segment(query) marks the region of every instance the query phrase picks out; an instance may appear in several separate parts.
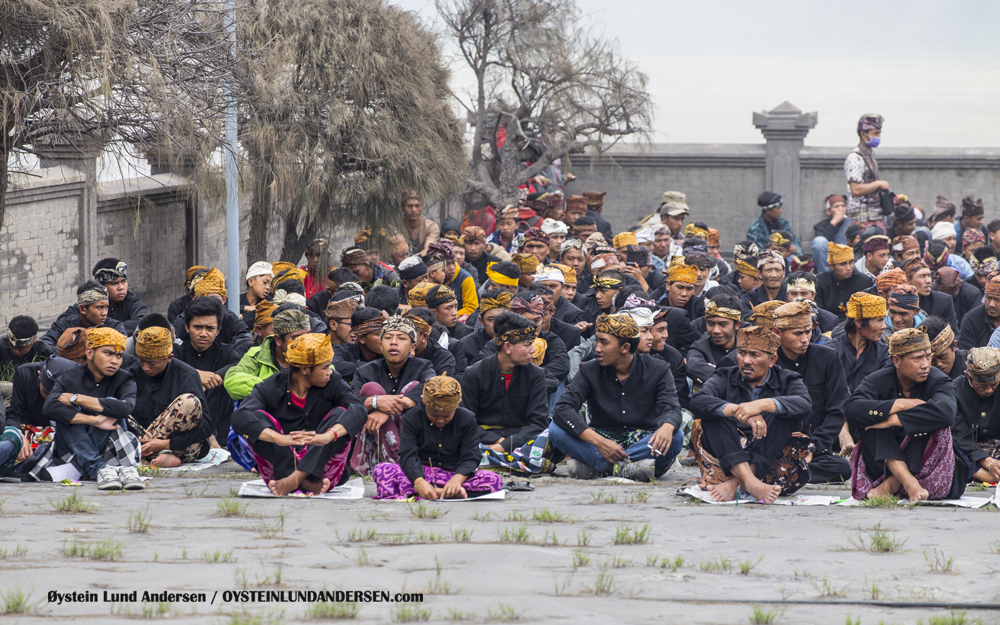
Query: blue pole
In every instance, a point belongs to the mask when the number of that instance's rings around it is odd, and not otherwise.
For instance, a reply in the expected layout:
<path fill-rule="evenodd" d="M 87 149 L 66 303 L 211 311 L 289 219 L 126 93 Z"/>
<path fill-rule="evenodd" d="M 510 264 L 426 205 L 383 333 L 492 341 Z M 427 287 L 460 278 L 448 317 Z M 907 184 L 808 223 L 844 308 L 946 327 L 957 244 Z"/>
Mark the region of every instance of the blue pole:
<path fill-rule="evenodd" d="M 226 210 L 227 281 L 228 309 L 239 315 L 240 278 L 239 241 L 239 205 L 237 159 L 238 140 L 237 135 L 237 109 L 235 89 L 231 83 L 227 88 L 229 100 L 225 115 L 225 129 L 226 143 L 225 148 Z M 235 27 L 235 12 L 232 0 L 226 0 L 228 38 L 230 45 L 234 48 L 236 44 Z"/>

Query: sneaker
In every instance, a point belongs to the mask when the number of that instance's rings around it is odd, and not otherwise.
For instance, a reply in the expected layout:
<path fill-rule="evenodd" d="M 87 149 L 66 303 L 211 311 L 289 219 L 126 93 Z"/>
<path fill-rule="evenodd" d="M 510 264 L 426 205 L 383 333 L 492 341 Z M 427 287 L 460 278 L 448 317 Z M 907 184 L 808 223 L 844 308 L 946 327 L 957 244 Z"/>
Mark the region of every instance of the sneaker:
<path fill-rule="evenodd" d="M 655 461 L 652 459 L 647 459 L 636 462 L 626 461 L 616 462 L 613 466 L 611 474 L 613 476 L 641 482 L 650 482 L 654 479 L 655 471 Z"/>
<path fill-rule="evenodd" d="M 119 470 L 120 479 L 123 488 L 127 490 L 143 490 L 145 487 L 145 483 L 140 477 L 136 468 L 134 467 L 121 467 Z"/>
<path fill-rule="evenodd" d="M 97 488 L 100 490 L 118 490 L 122 488 L 122 483 L 119 477 L 119 467 L 106 466 L 97 472 Z"/>
<path fill-rule="evenodd" d="M 590 480 L 598 477 L 598 471 L 587 465 L 575 459 L 569 459 L 567 462 L 568 473 L 569 477 L 579 479 Z"/>

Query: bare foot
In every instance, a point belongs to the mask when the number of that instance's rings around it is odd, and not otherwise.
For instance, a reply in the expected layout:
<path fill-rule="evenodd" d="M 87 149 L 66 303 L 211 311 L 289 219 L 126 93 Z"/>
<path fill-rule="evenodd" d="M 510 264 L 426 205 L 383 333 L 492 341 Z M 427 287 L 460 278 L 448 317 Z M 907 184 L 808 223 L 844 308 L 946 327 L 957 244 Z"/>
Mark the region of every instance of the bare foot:
<path fill-rule="evenodd" d="M 893 495 L 898 491 L 900 484 L 898 479 L 894 476 L 889 476 L 880 484 L 869 491 L 866 496 L 867 499 L 880 498 L 885 498 Z"/>
<path fill-rule="evenodd" d="M 302 481 L 301 486 L 302 490 L 313 493 L 318 495 L 326 493 L 330 488 L 331 484 L 329 479 L 323 478 L 324 479 L 320 482 L 305 480 Z"/>
<path fill-rule="evenodd" d="M 914 479 L 913 478 L 912 483 L 903 484 L 908 496 L 909 502 L 926 501 L 929 497 L 929 492 L 921 486 L 918 480 Z"/>
<path fill-rule="evenodd" d="M 759 480 L 755 480 L 745 484 L 746 490 L 759 501 L 768 504 L 774 503 L 779 495 L 781 490 L 780 486 L 774 485 L 769 485 Z"/>
<path fill-rule="evenodd" d="M 277 496 L 284 496 L 298 488 L 299 482 L 295 475 L 291 475 L 278 481 L 272 480 L 268 483 L 269 489 Z"/>
<path fill-rule="evenodd" d="M 739 486 L 739 481 L 735 478 L 732 478 L 722 483 L 709 486 L 708 490 L 710 494 L 715 501 L 731 501 L 735 499 L 736 495 L 736 491 Z"/>
<path fill-rule="evenodd" d="M 171 468 L 180 466 L 181 462 L 179 458 L 172 454 L 160 454 L 152 460 L 149 464 L 155 466 L 166 468 Z"/>

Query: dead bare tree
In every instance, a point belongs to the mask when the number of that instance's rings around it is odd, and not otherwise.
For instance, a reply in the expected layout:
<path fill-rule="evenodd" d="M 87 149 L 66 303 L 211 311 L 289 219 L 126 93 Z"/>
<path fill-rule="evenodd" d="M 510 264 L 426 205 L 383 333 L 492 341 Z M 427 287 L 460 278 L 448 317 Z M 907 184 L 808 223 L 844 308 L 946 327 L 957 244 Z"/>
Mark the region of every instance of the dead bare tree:
<path fill-rule="evenodd" d="M 448 75 L 433 34 L 411 14 L 380 0 L 256 0 L 239 32 L 240 44 L 253 59 L 245 92 L 240 93 L 240 143 L 245 161 L 244 182 L 250 193 L 248 263 L 267 257 L 268 232 L 280 224 L 285 229 L 280 258 L 295 262 L 318 232 L 340 225 L 389 229 L 400 220 L 402 191 L 413 188 L 433 197 L 461 187 L 466 167 L 458 125 L 449 106 Z"/>
<path fill-rule="evenodd" d="M 160 158 L 181 159 L 197 167 L 208 162 L 207 155 L 218 146 L 217 131 L 226 101 L 224 86 L 236 79 L 236 63 L 226 39 L 226 13 L 218 0 L 0 0 L 0 119 L 3 123 L 0 151 L 0 226 L 8 183 L 8 164 L 13 154 L 41 153 L 53 145 L 90 146 L 100 149 L 131 149 L 140 153 L 157 152 Z"/>
<path fill-rule="evenodd" d="M 517 187 L 543 171 L 556 160 L 582 153 L 589 148 L 598 154 L 628 135 L 647 137 L 652 124 L 652 105 L 646 87 L 647 77 L 619 54 L 616 42 L 606 41 L 581 25 L 580 15 L 573 0 L 437 0 L 437 8 L 465 63 L 476 77 L 475 92 L 459 98 L 476 127 L 467 189 L 483 194 L 494 207 L 517 202 Z"/>

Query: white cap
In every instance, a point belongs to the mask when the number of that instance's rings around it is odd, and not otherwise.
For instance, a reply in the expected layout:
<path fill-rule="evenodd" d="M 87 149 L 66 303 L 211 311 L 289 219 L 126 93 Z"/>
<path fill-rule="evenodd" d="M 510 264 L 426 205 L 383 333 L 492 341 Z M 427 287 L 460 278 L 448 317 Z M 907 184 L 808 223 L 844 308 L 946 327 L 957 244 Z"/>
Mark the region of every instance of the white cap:
<path fill-rule="evenodd" d="M 543 233 L 551 235 L 552 234 L 568 234 L 568 227 L 564 222 L 555 220 L 550 218 L 547 218 L 542 221 L 540 229 Z"/>
<path fill-rule="evenodd" d="M 543 265 L 539 265 L 534 275 L 533 274 L 534 281 L 554 281 L 565 285 L 565 278 L 563 273 L 559 268 Z"/>
<path fill-rule="evenodd" d="M 654 318 L 653 314 L 648 308 L 641 308 L 629 309 L 624 311 L 631 315 L 639 328 L 651 328 L 654 323 Z"/>
<path fill-rule="evenodd" d="M 643 227 L 635 231 L 636 236 L 638 244 L 653 243 L 655 239 L 655 235 L 654 231 L 652 227 Z"/>
<path fill-rule="evenodd" d="M 273 277 L 273 271 L 272 266 L 270 263 L 263 261 L 259 261 L 249 266 L 246 276 L 247 280 L 254 277 L 266 275 Z"/>
<path fill-rule="evenodd" d="M 948 237 L 958 237 L 953 223 L 942 221 L 935 224 L 931 231 L 932 239 L 942 239 Z"/>

